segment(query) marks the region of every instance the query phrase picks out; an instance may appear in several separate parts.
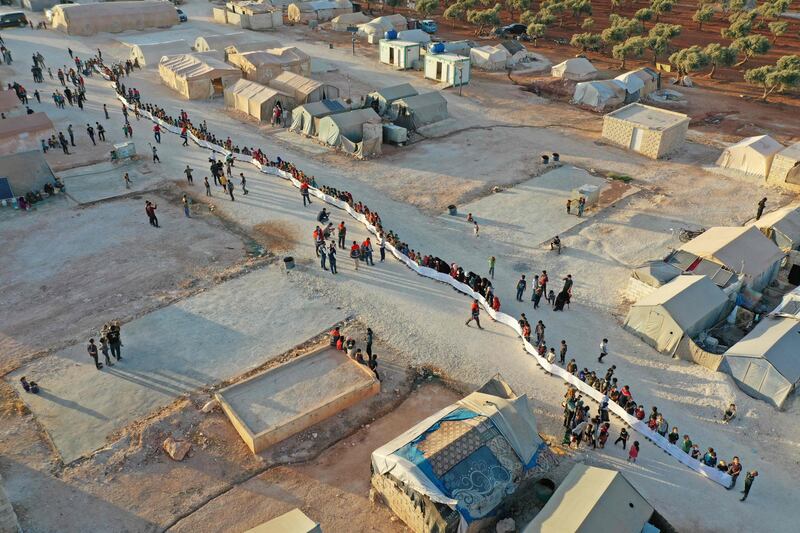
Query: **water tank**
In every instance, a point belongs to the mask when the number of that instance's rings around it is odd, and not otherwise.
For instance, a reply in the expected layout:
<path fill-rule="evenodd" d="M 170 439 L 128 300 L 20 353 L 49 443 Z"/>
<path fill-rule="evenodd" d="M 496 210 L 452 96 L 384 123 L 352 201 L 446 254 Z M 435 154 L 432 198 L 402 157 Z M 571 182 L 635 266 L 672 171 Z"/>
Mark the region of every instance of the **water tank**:
<path fill-rule="evenodd" d="M 435 54 L 440 54 L 445 52 L 445 44 L 441 42 L 436 42 L 431 48 L 431 52 Z"/>
<path fill-rule="evenodd" d="M 393 40 L 397 39 L 397 31 L 393 29 L 392 29 L 384 33 L 384 35 L 385 39 L 389 40 Z"/>

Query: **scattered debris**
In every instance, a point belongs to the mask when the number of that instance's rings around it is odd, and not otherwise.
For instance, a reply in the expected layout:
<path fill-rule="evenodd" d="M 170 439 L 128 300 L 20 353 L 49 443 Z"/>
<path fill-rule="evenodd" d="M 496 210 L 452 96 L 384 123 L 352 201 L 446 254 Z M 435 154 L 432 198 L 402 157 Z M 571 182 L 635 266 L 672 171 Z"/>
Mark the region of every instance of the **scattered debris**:
<path fill-rule="evenodd" d="M 218 407 L 219 407 L 219 402 L 215 399 L 213 399 L 209 401 L 200 409 L 204 413 L 209 413 L 213 411 Z"/>
<path fill-rule="evenodd" d="M 164 441 L 162 446 L 165 452 L 175 461 L 182 461 L 191 449 L 191 444 L 185 441 L 177 440 L 170 436 Z"/>

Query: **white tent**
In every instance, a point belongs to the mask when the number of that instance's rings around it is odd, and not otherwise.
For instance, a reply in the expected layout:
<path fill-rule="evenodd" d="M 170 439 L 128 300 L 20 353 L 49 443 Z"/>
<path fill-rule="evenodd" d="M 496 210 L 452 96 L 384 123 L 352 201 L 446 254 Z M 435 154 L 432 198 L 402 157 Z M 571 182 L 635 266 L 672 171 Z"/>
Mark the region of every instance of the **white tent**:
<path fill-rule="evenodd" d="M 57 5 L 52 8 L 52 16 L 51 25 L 53 29 L 59 29 L 70 35 L 91 36 L 97 33 L 106 32 L 118 33 L 128 30 L 140 30 L 170 27 L 179 23 L 176 10 L 169 2 L 145 0 L 143 1 L 127 1 L 81 4 L 75 4 Z"/>
<path fill-rule="evenodd" d="M 730 146 L 724 150 L 718 159 L 716 164 L 721 167 L 731 169 L 765 178 L 769 175 L 774 156 L 785 147 L 767 135 L 761 135 L 743 139 L 739 142 Z"/>
<path fill-rule="evenodd" d="M 287 19 L 291 22 L 307 23 L 310 21 L 327 22 L 340 15 L 353 12 L 353 7 L 349 0 L 337 0 L 333 1 L 325 0 L 314 0 L 307 2 L 299 2 L 290 4 L 287 9 Z"/>
<path fill-rule="evenodd" d="M 729 270 L 744 275 L 753 290 L 760 291 L 774 279 L 778 272 L 784 252 L 760 232 L 756 227 L 712 227 L 694 239 L 681 246 L 680 250 L 725 267 Z"/>
<path fill-rule="evenodd" d="M 653 516 L 654 509 L 619 471 L 595 467 L 580 463 L 575 465 L 545 505 L 525 528 L 523 533 L 593 533 L 597 532 L 630 533 L 642 533 L 646 531 L 645 527 Z"/>
<path fill-rule="evenodd" d="M 137 61 L 140 66 L 144 67 L 148 66 L 157 67 L 160 60 L 163 56 L 183 54 L 191 52 L 191 46 L 186 40 L 181 39 L 172 41 L 144 44 L 139 44 L 131 46 L 130 61 Z"/>
<path fill-rule="evenodd" d="M 659 351 L 670 355 L 674 353 L 684 336 L 693 337 L 716 324 L 727 310 L 728 300 L 725 294 L 707 276 L 681 275 L 655 290 L 632 305 L 624 323 L 625 328 L 637 334 Z"/>
<path fill-rule="evenodd" d="M 358 27 L 358 25 L 366 23 L 370 20 L 363 12 L 356 12 L 354 13 L 347 13 L 339 15 L 331 20 L 331 29 L 334 31 L 347 31 L 348 27 Z"/>
<path fill-rule="evenodd" d="M 476 68 L 489 71 L 504 70 L 506 67 L 510 58 L 509 52 L 503 46 L 490 46 L 485 46 L 472 48 L 469 53 L 471 64 Z"/>
<path fill-rule="evenodd" d="M 757 227 L 780 248 L 787 253 L 790 250 L 800 250 L 800 207 L 795 204 L 774 211 L 763 216 L 757 221 L 751 223 Z"/>
<path fill-rule="evenodd" d="M 369 108 L 367 109 L 359 109 L 327 116 L 320 121 L 318 136 L 321 141 L 331 146 L 340 146 L 343 138 L 348 139 L 353 142 L 361 142 L 363 139 L 363 124 L 367 123 L 380 124 L 382 119 L 375 113 L 373 109 Z"/>
<path fill-rule="evenodd" d="M 415 42 L 419 43 L 424 44 L 431 42 L 431 38 L 429 34 L 422 30 L 418 29 L 409 30 L 399 31 L 397 35 L 397 39 L 402 41 Z"/>
<path fill-rule="evenodd" d="M 571 102 L 577 105 L 581 105 L 589 107 L 598 112 L 624 103 L 626 94 L 625 88 L 623 84 L 617 80 L 600 80 L 592 81 L 580 82 L 576 84 L 574 94 Z"/>
<path fill-rule="evenodd" d="M 377 44 L 384 36 L 385 32 L 392 30 L 398 31 L 403 31 L 407 29 L 407 20 L 402 15 L 396 14 L 376 18 L 367 23 L 362 24 L 358 26 L 358 36 L 362 38 L 366 38 L 370 44 Z"/>
<path fill-rule="evenodd" d="M 251 116 L 261 121 L 268 121 L 271 117 L 274 106 L 279 103 L 285 112 L 289 112 L 294 106 L 294 102 L 291 96 L 255 82 L 242 79 L 224 89 L 224 98 L 226 107 L 238 110 Z"/>
<path fill-rule="evenodd" d="M 287 94 L 293 95 L 295 101 L 299 104 L 303 104 L 323 100 L 332 100 L 339 97 L 339 89 L 335 86 L 324 83 L 289 72 L 284 72 L 269 81 L 269 85 L 278 90 Z"/>
<path fill-rule="evenodd" d="M 725 353 L 720 369 L 729 373 L 739 387 L 750 396 L 763 400 L 781 409 L 800 381 L 800 350 L 797 345 L 800 334 L 800 321 L 793 317 L 777 317 L 773 318 L 768 316 L 758 323 L 754 329 Z"/>
<path fill-rule="evenodd" d="M 396 100 L 407 97 L 417 95 L 418 91 L 409 84 L 405 83 L 399 85 L 387 87 L 374 91 L 365 96 L 364 107 L 372 107 L 377 114 L 382 115 L 386 112 L 391 104 Z"/>
<path fill-rule="evenodd" d="M 621 74 L 614 79 L 620 81 L 625 86 L 627 94 L 626 102 L 632 102 L 637 101 L 656 91 L 660 88 L 660 75 L 655 71 L 649 68 L 645 67 Z"/>
<path fill-rule="evenodd" d="M 325 117 L 330 115 L 347 111 L 343 104 L 336 100 L 322 100 L 297 106 L 292 111 L 292 120 L 290 130 L 310 136 L 316 136 L 319 126 L 319 122 Z"/>
<path fill-rule="evenodd" d="M 180 55 L 163 57 L 159 64 L 159 73 L 163 83 L 182 94 L 183 97 L 188 99 L 209 98 L 213 96 L 222 96 L 225 88 L 233 84 L 243 76 L 240 70 L 220 60 L 200 54 L 184 54 Z"/>
<path fill-rule="evenodd" d="M 215 34 L 197 37 L 194 44 L 194 50 L 197 52 L 204 52 L 214 50 L 222 52 L 228 47 L 252 41 L 251 35 L 244 32 L 236 32 L 234 33 L 221 35 Z"/>
<path fill-rule="evenodd" d="M 800 186 L 800 141 L 783 149 L 775 155 L 767 182 L 779 185 L 789 185 L 796 189 Z"/>
<path fill-rule="evenodd" d="M 587 58 L 572 58 L 552 67 L 551 74 L 554 77 L 580 81 L 591 80 L 596 78 L 598 74 L 597 70 Z"/>
<path fill-rule="evenodd" d="M 447 102 L 440 92 L 434 91 L 427 93 L 398 99 L 393 102 L 389 113 L 396 125 L 404 127 L 409 131 L 414 131 L 423 126 L 444 120 L 448 118 Z"/>

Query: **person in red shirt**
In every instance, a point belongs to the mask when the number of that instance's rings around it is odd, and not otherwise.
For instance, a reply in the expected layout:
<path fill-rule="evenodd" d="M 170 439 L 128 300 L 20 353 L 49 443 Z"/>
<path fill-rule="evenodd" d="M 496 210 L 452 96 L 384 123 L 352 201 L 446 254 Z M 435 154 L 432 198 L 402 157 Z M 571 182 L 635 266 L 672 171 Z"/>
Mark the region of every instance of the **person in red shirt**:
<path fill-rule="evenodd" d="M 492 307 L 494 311 L 499 312 L 501 304 L 499 298 L 496 296 L 494 296 L 492 304 Z"/>
<path fill-rule="evenodd" d="M 475 321 L 479 329 L 483 329 L 480 324 L 479 316 L 480 312 L 480 307 L 476 298 L 471 305 L 471 314 L 470 318 L 466 321 L 465 325 L 469 326 L 470 322 Z"/>
<path fill-rule="evenodd" d="M 350 251 L 350 257 L 353 259 L 356 272 L 358 270 L 358 266 L 361 255 L 360 251 L 360 247 L 356 241 L 353 241 Z"/>
<path fill-rule="evenodd" d="M 161 140 L 161 129 L 159 125 L 160 124 L 155 124 L 153 128 L 154 138 L 156 142 L 160 144 Z"/>
<path fill-rule="evenodd" d="M 306 182 L 302 182 L 300 186 L 300 190 L 303 201 L 304 208 L 307 204 L 309 205 L 312 203 L 310 199 L 309 186 Z"/>

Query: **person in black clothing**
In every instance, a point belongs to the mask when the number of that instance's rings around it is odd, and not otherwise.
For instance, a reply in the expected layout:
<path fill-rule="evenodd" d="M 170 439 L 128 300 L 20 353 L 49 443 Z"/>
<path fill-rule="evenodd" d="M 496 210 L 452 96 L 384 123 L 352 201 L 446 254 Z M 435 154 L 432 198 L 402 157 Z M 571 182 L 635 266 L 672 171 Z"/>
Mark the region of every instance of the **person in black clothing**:
<path fill-rule="evenodd" d="M 119 322 L 114 322 L 110 327 L 106 335 L 111 353 L 118 361 L 122 359 L 121 352 L 121 346 L 122 348 L 120 326 Z"/>
<path fill-rule="evenodd" d="M 102 368 L 102 364 L 98 361 L 98 349 L 93 338 L 91 338 L 87 347 L 87 351 L 90 356 L 94 361 L 95 365 L 98 370 Z"/>
<path fill-rule="evenodd" d="M 614 445 L 622 441 L 623 449 L 626 449 L 626 446 L 629 435 L 626 429 L 622 428 L 620 432 L 618 439 L 614 442 Z"/>
<path fill-rule="evenodd" d="M 372 356 L 372 348 L 373 336 L 373 332 L 371 328 L 367 328 L 366 345 L 366 352 L 371 359 Z"/>
<path fill-rule="evenodd" d="M 87 126 L 86 130 L 94 146 L 95 144 L 96 146 L 94 128 L 92 128 L 90 124 L 87 124 Z"/>
<path fill-rule="evenodd" d="M 761 217 L 765 208 L 767 202 L 767 198 L 765 197 L 760 200 L 757 205 L 757 212 L 755 220 L 758 221 Z"/>
<path fill-rule="evenodd" d="M 752 485 L 755 479 L 758 475 L 757 471 L 754 470 L 747 473 L 745 478 L 744 485 L 744 490 L 741 492 L 745 495 L 741 499 L 742 502 L 746 500 L 749 494 Z"/>
<path fill-rule="evenodd" d="M 565 362 L 565 358 L 568 350 L 568 348 L 567 344 L 565 340 L 561 340 L 561 344 L 559 356 L 559 361 L 562 366 Z"/>

